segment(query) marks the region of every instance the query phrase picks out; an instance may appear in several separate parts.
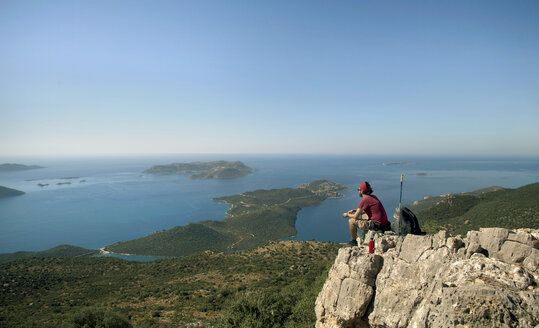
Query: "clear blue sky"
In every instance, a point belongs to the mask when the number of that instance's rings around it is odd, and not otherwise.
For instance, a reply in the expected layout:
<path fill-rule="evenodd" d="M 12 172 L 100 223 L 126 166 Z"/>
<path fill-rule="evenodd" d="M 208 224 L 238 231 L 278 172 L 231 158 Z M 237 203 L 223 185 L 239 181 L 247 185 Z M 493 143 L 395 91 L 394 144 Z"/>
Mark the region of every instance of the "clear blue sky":
<path fill-rule="evenodd" d="M 171 153 L 301 153 L 539 155 L 539 1 L 223 1 L 125 1 L 119 0 L 57 1 L 1 0 L 0 11 L 0 155 Z"/>

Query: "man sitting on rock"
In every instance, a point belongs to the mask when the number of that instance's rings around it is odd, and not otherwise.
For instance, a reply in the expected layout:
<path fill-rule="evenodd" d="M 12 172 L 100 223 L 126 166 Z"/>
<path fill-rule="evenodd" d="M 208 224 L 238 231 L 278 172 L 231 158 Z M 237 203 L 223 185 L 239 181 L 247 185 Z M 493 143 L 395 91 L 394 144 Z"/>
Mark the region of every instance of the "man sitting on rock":
<path fill-rule="evenodd" d="M 391 226 L 388 220 L 384 207 L 378 198 L 372 194 L 373 190 L 368 182 L 363 182 L 358 189 L 358 194 L 362 199 L 359 204 L 358 209 L 354 209 L 342 214 L 344 218 L 349 218 L 349 227 L 352 240 L 348 244 L 352 246 L 357 246 L 357 228 L 366 231 L 370 230 L 381 231 L 387 231 L 391 230 Z"/>

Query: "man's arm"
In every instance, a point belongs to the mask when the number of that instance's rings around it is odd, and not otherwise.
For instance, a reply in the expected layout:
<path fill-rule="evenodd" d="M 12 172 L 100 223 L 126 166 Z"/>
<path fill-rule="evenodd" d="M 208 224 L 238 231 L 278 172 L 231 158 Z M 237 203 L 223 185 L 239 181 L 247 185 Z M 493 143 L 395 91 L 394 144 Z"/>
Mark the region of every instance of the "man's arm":
<path fill-rule="evenodd" d="M 343 213 L 343 217 L 346 218 L 351 218 L 355 220 L 357 220 L 359 216 L 360 217 L 365 213 L 363 209 L 359 208 L 356 210 L 351 210 L 347 212 Z"/>

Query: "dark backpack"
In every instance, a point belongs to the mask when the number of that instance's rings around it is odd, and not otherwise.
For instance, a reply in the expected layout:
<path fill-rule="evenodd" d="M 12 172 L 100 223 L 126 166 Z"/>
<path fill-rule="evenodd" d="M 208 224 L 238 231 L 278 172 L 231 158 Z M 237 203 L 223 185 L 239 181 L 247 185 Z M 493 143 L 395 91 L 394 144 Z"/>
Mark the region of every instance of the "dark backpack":
<path fill-rule="evenodd" d="M 400 212 L 400 220 L 401 224 L 408 224 L 410 228 L 410 233 L 416 235 L 423 235 L 426 233 L 421 231 L 416 215 L 408 208 L 403 206 Z"/>
<path fill-rule="evenodd" d="M 370 225 L 369 226 L 369 230 L 371 230 L 379 232 L 391 231 L 391 225 L 389 222 L 385 225 L 381 225 L 374 221 L 370 220 L 369 221 Z"/>

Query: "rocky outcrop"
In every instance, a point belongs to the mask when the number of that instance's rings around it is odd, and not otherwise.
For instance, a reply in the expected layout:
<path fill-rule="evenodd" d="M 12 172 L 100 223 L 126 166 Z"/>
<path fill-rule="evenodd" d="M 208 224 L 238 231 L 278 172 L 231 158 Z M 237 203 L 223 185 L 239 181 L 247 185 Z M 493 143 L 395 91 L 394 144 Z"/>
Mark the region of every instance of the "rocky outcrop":
<path fill-rule="evenodd" d="M 316 327 L 534 327 L 539 326 L 539 230 L 523 229 L 511 231 L 499 228 L 486 228 L 479 231 L 469 231 L 466 238 L 448 236 L 445 230 L 430 236 L 410 235 L 399 237 L 391 233 L 382 234 L 369 232 L 359 247 L 341 248 L 322 290 L 317 298 L 315 310 L 317 318 Z M 370 239 L 375 241 L 375 254 L 369 254 L 367 245 Z"/>

